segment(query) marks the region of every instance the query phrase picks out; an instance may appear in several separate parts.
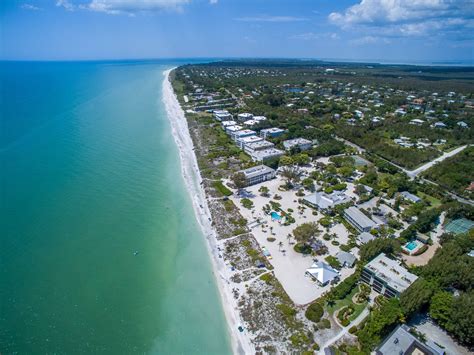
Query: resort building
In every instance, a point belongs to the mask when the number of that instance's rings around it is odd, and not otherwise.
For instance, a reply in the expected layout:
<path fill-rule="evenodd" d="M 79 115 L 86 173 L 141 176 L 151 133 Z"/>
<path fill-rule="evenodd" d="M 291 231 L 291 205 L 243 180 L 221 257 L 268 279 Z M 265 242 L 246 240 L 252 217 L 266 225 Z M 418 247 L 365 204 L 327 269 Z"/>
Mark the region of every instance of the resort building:
<path fill-rule="evenodd" d="M 249 143 L 244 145 L 244 151 L 250 155 L 251 155 L 256 151 L 258 151 L 268 149 L 274 147 L 274 144 L 268 141 L 262 139 L 262 141 Z"/>
<path fill-rule="evenodd" d="M 213 113 L 215 119 L 222 122 L 223 121 L 228 121 L 233 119 L 233 116 L 226 110 L 215 110 Z"/>
<path fill-rule="evenodd" d="M 226 127 L 233 126 L 237 125 L 237 122 L 230 120 L 228 121 L 222 121 L 221 125 L 225 130 Z"/>
<path fill-rule="evenodd" d="M 383 252 L 364 266 L 361 276 L 361 280 L 371 286 L 373 290 L 387 297 L 397 297 L 411 285 L 418 277 L 405 269 L 398 261 L 390 259 Z"/>
<path fill-rule="evenodd" d="M 231 138 L 236 142 L 240 139 L 247 137 L 254 136 L 256 136 L 256 132 L 252 130 L 246 129 L 230 133 Z"/>
<path fill-rule="evenodd" d="M 326 194 L 325 192 L 318 192 L 308 195 L 303 198 L 303 202 L 311 207 L 318 209 L 322 211 L 329 211 L 334 207 L 340 204 L 346 203 L 351 201 L 347 195 L 339 191 L 335 191 L 330 194 Z"/>
<path fill-rule="evenodd" d="M 246 169 L 240 171 L 245 175 L 247 187 L 249 186 L 257 184 L 274 178 L 276 173 L 277 172 L 273 169 L 264 165 L 260 165 Z"/>
<path fill-rule="evenodd" d="M 264 139 L 255 135 L 251 135 L 253 136 L 248 136 L 237 139 L 237 145 L 238 145 L 240 149 L 244 149 L 244 147 L 248 144 L 264 141 L 262 140 Z"/>
<path fill-rule="evenodd" d="M 244 122 L 252 119 L 253 118 L 253 114 L 249 113 L 241 113 L 237 115 L 237 120 L 241 122 Z"/>
<path fill-rule="evenodd" d="M 373 220 L 368 217 L 357 208 L 352 206 L 344 211 L 344 218 L 360 232 L 368 232 L 378 226 Z"/>
<path fill-rule="evenodd" d="M 285 133 L 285 130 L 279 128 L 273 127 L 274 128 L 262 129 L 260 132 L 260 136 L 264 138 L 271 137 L 271 138 L 275 138 L 280 136 Z"/>
<path fill-rule="evenodd" d="M 285 154 L 285 152 L 279 149 L 273 148 L 268 148 L 268 149 L 253 151 L 255 152 L 250 153 L 250 155 L 254 161 L 265 161 L 269 159 L 275 158 L 279 158 Z"/>
<path fill-rule="evenodd" d="M 376 355 L 390 355 L 399 354 L 406 355 L 404 354 L 419 355 L 445 355 L 445 350 L 429 339 L 423 342 L 421 341 L 410 332 L 410 328 L 405 324 L 403 325 L 399 325 L 378 347 L 375 352 Z"/>
<path fill-rule="evenodd" d="M 311 267 L 306 270 L 306 274 L 310 276 L 321 286 L 325 286 L 329 284 L 329 283 L 333 283 L 338 281 L 340 276 L 339 272 L 326 263 L 320 261 L 312 264 Z"/>
<path fill-rule="evenodd" d="M 301 152 L 302 151 L 308 150 L 312 148 L 312 142 L 309 140 L 302 138 L 297 138 L 295 139 L 287 140 L 283 142 L 283 147 L 284 145 L 285 150 L 290 150 L 294 148 L 298 148 Z"/>
<path fill-rule="evenodd" d="M 225 127 L 225 131 L 228 135 L 232 135 L 234 133 L 243 129 L 243 127 L 239 125 L 235 125 L 233 126 L 229 126 Z"/>

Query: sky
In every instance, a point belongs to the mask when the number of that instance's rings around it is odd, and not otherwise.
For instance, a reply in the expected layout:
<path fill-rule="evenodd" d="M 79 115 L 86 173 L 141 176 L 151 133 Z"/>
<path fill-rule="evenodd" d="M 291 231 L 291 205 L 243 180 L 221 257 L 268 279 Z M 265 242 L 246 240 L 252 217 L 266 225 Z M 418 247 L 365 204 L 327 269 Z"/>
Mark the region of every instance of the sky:
<path fill-rule="evenodd" d="M 0 60 L 70 60 L 217 57 L 260 57 L 333 59 L 346 60 L 368 60 L 405 63 L 421 61 L 436 62 L 455 61 L 474 62 L 474 0 L 215 0 L 0 0 Z"/>

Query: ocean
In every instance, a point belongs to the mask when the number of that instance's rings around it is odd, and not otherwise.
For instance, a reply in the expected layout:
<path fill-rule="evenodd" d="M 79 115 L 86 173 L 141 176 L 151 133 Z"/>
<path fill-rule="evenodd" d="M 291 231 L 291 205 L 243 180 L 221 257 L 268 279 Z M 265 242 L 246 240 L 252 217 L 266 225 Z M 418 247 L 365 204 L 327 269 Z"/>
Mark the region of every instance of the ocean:
<path fill-rule="evenodd" d="M 0 354 L 231 354 L 229 334 L 204 238 L 195 217 L 181 173 L 178 152 L 161 98 L 163 71 L 182 63 L 167 61 L 111 62 L 0 62 L 0 137 L 1 187 L 0 224 Z"/>

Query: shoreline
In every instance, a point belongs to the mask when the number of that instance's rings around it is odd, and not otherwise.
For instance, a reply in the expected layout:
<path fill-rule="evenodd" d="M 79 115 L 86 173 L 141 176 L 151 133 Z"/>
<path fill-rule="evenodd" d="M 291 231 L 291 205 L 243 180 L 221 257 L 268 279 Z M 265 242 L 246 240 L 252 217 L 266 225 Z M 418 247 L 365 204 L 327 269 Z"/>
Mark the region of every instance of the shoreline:
<path fill-rule="evenodd" d="M 211 224 L 212 218 L 208 205 L 206 195 L 200 183 L 202 180 L 196 157 L 194 151 L 194 145 L 190 135 L 186 118 L 169 79 L 169 73 L 176 68 L 172 68 L 163 72 L 164 76 L 162 90 L 162 98 L 171 127 L 173 136 L 179 151 L 182 175 L 191 198 L 195 215 L 203 233 L 207 240 L 206 244 L 213 268 L 213 273 L 216 279 L 222 306 L 229 329 L 232 350 L 234 354 L 249 354 L 255 352 L 249 337 L 246 332 L 239 332 L 237 327 L 244 324 L 242 323 L 230 284 L 230 273 L 222 258 L 218 258 L 217 245 L 217 233 Z"/>

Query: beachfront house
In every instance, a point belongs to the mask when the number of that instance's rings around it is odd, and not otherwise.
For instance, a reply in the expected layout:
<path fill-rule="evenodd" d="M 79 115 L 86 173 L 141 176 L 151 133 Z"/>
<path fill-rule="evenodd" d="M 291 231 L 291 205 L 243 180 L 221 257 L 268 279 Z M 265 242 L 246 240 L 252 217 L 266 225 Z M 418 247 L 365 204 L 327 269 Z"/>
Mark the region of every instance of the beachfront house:
<path fill-rule="evenodd" d="M 283 143 L 284 148 L 288 151 L 296 148 L 302 151 L 308 150 L 312 148 L 312 141 L 302 138 L 294 138 L 296 139 L 285 140 Z"/>
<path fill-rule="evenodd" d="M 317 282 L 319 286 L 323 287 L 331 283 L 334 283 L 338 281 L 340 276 L 339 272 L 324 262 L 319 261 L 313 263 L 310 268 L 306 269 L 306 274 L 310 276 Z"/>
<path fill-rule="evenodd" d="M 249 186 L 253 185 L 270 180 L 274 178 L 276 174 L 275 170 L 267 166 L 263 165 L 256 166 L 246 169 L 239 171 L 244 174 L 246 181 L 246 185 Z"/>
<path fill-rule="evenodd" d="M 240 138 L 237 141 L 237 145 L 238 145 L 240 149 L 244 149 L 244 147 L 248 144 L 255 143 L 263 141 L 263 138 L 259 137 L 255 135 L 251 135 L 253 136 L 248 136 Z"/>
<path fill-rule="evenodd" d="M 256 136 L 256 132 L 252 130 L 246 129 L 244 129 L 239 131 L 233 132 L 230 135 L 230 137 L 236 142 L 238 142 L 238 140 L 243 138 L 252 136 Z"/>
<path fill-rule="evenodd" d="M 404 324 L 398 326 L 391 334 L 387 336 L 377 348 L 375 352 L 376 355 L 412 354 L 413 355 L 442 355 L 446 354 L 445 349 L 435 343 L 433 340 L 429 339 L 422 341 L 412 334 L 409 327 Z"/>
<path fill-rule="evenodd" d="M 274 147 L 273 143 L 262 139 L 262 141 L 256 142 L 248 143 L 244 145 L 244 150 L 247 154 L 252 155 L 254 152 L 267 149 Z"/>
<path fill-rule="evenodd" d="M 226 134 L 232 136 L 232 134 L 243 129 L 243 127 L 239 125 L 234 125 L 232 126 L 226 126 L 225 129 Z"/>
<path fill-rule="evenodd" d="M 368 217 L 356 207 L 352 206 L 344 210 L 344 218 L 360 232 L 368 232 L 373 229 L 377 227 L 377 224 L 372 219 Z"/>
<path fill-rule="evenodd" d="M 265 139 L 268 137 L 275 138 L 280 136 L 286 132 L 284 131 L 286 130 L 274 127 L 272 128 L 262 129 L 260 132 L 260 136 L 264 138 Z"/>
<path fill-rule="evenodd" d="M 222 122 L 223 121 L 228 121 L 233 119 L 233 116 L 226 110 L 214 110 L 213 113 L 214 118 L 218 121 Z"/>
<path fill-rule="evenodd" d="M 349 197 L 344 193 L 339 191 L 335 191 L 330 194 L 323 192 L 316 192 L 306 196 L 303 199 L 303 203 L 309 206 L 322 211 L 330 211 L 336 206 L 340 204 L 347 203 L 351 201 Z"/>
<path fill-rule="evenodd" d="M 397 297 L 419 278 L 407 270 L 396 260 L 390 259 L 383 252 L 364 266 L 361 276 L 361 280 L 370 286 L 378 293 L 387 297 Z"/>
<path fill-rule="evenodd" d="M 275 159 L 279 158 L 285 154 L 285 152 L 279 149 L 273 148 L 269 148 L 252 152 L 250 155 L 253 161 L 262 162 L 266 161 L 270 159 Z"/>

